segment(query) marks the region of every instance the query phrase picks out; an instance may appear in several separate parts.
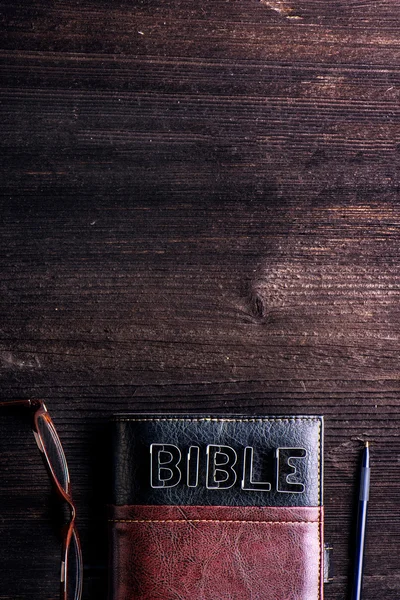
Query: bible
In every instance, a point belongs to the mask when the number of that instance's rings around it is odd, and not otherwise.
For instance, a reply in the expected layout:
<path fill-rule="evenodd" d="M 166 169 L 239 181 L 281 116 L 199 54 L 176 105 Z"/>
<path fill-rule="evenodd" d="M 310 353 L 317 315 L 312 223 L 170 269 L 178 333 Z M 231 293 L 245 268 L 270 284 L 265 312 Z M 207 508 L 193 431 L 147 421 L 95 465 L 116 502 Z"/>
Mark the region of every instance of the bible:
<path fill-rule="evenodd" d="M 109 508 L 110 569 L 110 600 L 323 600 L 323 417 L 315 416 L 178 415 L 123 413 L 113 417 L 113 476 L 112 503 Z"/>

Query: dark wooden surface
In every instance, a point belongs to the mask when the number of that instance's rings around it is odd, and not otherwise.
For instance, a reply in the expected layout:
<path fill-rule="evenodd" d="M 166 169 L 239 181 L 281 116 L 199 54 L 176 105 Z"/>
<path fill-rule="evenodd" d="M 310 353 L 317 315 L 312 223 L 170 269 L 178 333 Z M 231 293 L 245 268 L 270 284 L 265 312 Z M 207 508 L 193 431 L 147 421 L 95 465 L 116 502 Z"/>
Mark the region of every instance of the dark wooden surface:
<path fill-rule="evenodd" d="M 109 486 L 107 421 L 110 414 L 121 409 L 291 413 L 320 413 L 326 416 L 325 488 L 326 537 L 334 546 L 336 578 L 326 589 L 326 600 L 347 599 L 354 516 L 355 479 L 361 439 L 372 442 L 373 479 L 366 565 L 365 600 L 397 600 L 400 596 L 399 438 L 400 260 L 400 106 L 400 4 L 394 1 L 323 0 L 157 1 L 2 0 L 1 176 L 2 182 L 0 367 L 2 398 L 44 397 L 65 445 L 78 509 L 85 561 L 85 599 L 106 600 L 106 533 L 104 508 Z M 0 600 L 57 599 L 59 554 L 54 500 L 25 415 L 0 415 Z"/>

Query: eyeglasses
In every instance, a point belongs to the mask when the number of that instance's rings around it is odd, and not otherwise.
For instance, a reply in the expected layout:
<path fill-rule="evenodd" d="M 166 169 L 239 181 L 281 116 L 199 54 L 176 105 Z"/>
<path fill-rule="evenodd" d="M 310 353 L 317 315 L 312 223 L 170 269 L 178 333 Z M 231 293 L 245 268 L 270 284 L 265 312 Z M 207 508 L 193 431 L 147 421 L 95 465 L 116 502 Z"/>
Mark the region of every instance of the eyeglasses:
<path fill-rule="evenodd" d="M 43 400 L 28 399 L 0 402 L 0 408 L 17 407 L 17 406 L 30 408 L 33 412 L 32 428 L 35 439 L 43 458 L 52 483 L 62 502 L 66 504 L 69 515 L 66 523 L 62 530 L 61 580 L 61 587 L 60 596 L 61 600 L 81 600 L 82 590 L 82 576 L 83 568 L 81 546 L 75 523 L 76 511 L 71 495 L 69 473 L 65 455 L 61 442 Z"/>

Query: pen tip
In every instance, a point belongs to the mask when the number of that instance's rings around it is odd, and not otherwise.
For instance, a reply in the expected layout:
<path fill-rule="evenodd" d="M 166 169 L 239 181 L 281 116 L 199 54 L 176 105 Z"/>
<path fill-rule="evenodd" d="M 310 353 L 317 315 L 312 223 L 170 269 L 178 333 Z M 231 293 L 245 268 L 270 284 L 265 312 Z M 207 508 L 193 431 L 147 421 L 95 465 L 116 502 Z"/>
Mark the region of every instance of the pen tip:
<path fill-rule="evenodd" d="M 369 446 L 369 441 L 365 441 L 365 447 L 368 448 Z"/>

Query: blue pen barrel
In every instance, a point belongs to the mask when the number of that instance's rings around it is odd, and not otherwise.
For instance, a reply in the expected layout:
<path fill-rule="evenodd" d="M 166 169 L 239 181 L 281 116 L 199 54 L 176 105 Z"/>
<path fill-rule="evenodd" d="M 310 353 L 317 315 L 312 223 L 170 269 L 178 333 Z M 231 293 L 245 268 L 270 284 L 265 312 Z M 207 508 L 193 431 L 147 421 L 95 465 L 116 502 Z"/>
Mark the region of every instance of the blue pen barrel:
<path fill-rule="evenodd" d="M 360 484 L 360 488 L 359 501 L 362 502 L 368 502 L 369 498 L 370 480 L 370 468 L 368 467 L 363 467 L 362 470 L 361 480 Z"/>
<path fill-rule="evenodd" d="M 353 588 L 351 600 L 361 600 L 363 571 L 365 540 L 367 517 L 367 510 L 369 497 L 370 481 L 370 466 L 369 447 L 367 443 L 364 449 L 362 459 L 360 483 L 356 535 L 356 550 L 354 566 L 354 575 Z"/>

